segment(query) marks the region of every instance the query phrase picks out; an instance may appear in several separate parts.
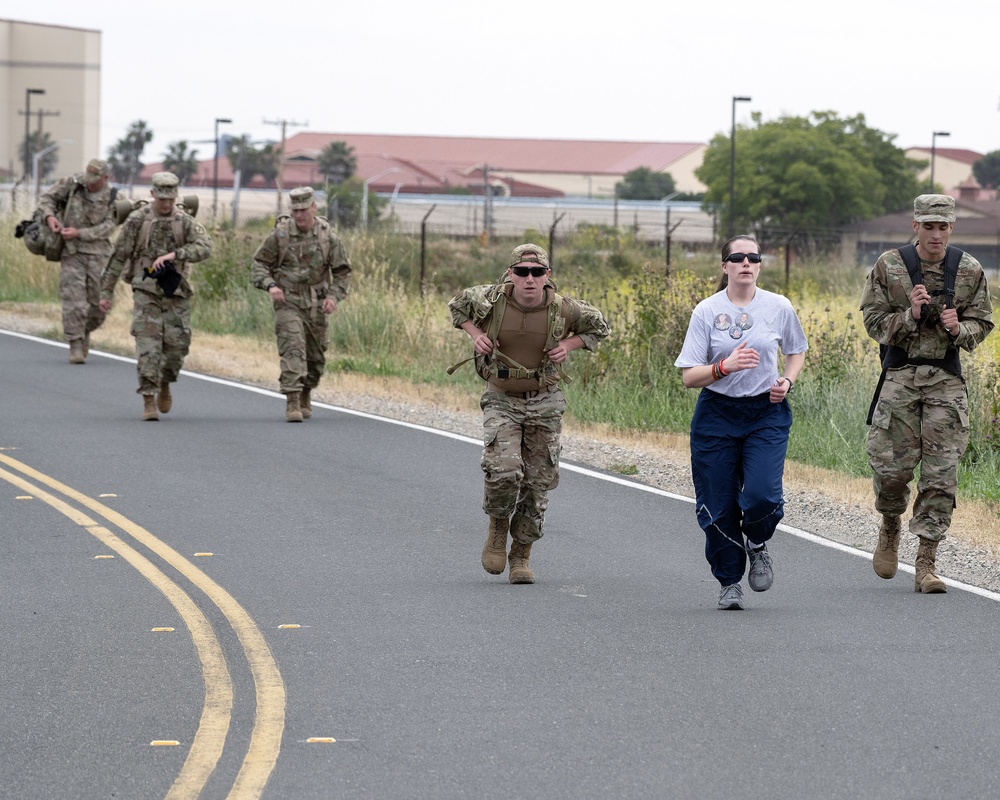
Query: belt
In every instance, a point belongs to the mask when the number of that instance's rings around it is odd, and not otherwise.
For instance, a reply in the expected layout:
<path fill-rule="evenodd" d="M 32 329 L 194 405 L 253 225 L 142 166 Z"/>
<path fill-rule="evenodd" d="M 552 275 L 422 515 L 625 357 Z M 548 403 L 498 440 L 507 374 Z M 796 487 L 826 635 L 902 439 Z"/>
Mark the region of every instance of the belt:
<path fill-rule="evenodd" d="M 489 388 L 494 391 L 502 393 L 510 397 L 521 399 L 528 399 L 533 398 L 543 393 L 548 393 L 555 390 L 558 386 L 546 386 L 536 390 L 531 390 L 522 392 L 506 391 L 501 389 L 493 384 L 488 384 Z"/>

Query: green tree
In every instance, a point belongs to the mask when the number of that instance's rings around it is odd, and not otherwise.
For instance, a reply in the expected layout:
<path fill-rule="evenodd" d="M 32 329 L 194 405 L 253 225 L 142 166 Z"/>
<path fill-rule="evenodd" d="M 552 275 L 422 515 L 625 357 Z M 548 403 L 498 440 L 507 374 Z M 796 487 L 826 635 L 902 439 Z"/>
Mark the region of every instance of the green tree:
<path fill-rule="evenodd" d="M 352 147 L 341 141 L 336 141 L 328 144 L 320 153 L 317 160 L 320 173 L 325 177 L 327 183 L 338 187 L 354 175 L 357 165 L 357 161 Z"/>
<path fill-rule="evenodd" d="M 188 143 L 186 139 L 169 144 L 163 162 L 164 169 L 177 175 L 181 185 L 186 184 L 189 179 L 197 174 L 199 167 L 199 163 L 197 159 L 197 150 L 188 150 Z"/>
<path fill-rule="evenodd" d="M 747 230 L 774 228 L 805 232 L 834 228 L 908 207 L 920 189 L 916 177 L 921 162 L 910 161 L 892 142 L 895 137 L 866 126 L 863 115 L 841 120 L 832 112 L 814 112 L 808 117 L 785 117 L 763 124 L 759 113 L 753 114 L 754 128 L 738 127 L 736 136 L 734 229 Z M 709 187 L 702 206 L 719 211 L 725 228 L 733 211 L 728 208 L 731 155 L 731 139 L 719 133 L 711 142 L 695 175 Z"/>
<path fill-rule="evenodd" d="M 616 196 L 622 199 L 641 200 L 659 200 L 674 193 L 676 189 L 675 182 L 672 176 L 668 173 L 655 172 L 647 167 L 639 167 L 625 174 L 622 180 L 616 184 Z"/>
<path fill-rule="evenodd" d="M 19 150 L 19 156 L 22 163 L 26 161 L 30 164 L 34 155 L 50 147 L 54 144 L 49 133 L 45 132 L 40 135 L 38 131 L 33 131 L 29 133 L 27 142 L 22 141 Z M 53 148 L 38 160 L 38 174 L 39 180 L 44 180 L 53 173 L 58 163 L 58 148 Z"/>
<path fill-rule="evenodd" d="M 273 185 L 280 169 L 281 155 L 280 148 L 270 143 L 260 147 L 252 142 L 249 135 L 231 138 L 228 150 L 226 154 L 234 172 L 240 172 L 240 182 L 242 186 L 249 186 L 255 177 L 259 175 L 264 179 L 265 185 Z"/>
<path fill-rule="evenodd" d="M 327 195 L 328 199 L 328 207 L 322 211 L 339 224 L 348 227 L 357 227 L 361 221 L 361 212 L 364 189 L 363 181 L 355 177 L 351 177 L 338 186 L 331 188 Z M 368 192 L 368 217 L 369 225 L 378 219 L 388 200 L 379 197 L 373 192 Z"/>
<path fill-rule="evenodd" d="M 1000 150 L 990 152 L 973 163 L 972 167 L 973 175 L 976 180 L 982 187 L 993 189 L 1000 188 Z"/>

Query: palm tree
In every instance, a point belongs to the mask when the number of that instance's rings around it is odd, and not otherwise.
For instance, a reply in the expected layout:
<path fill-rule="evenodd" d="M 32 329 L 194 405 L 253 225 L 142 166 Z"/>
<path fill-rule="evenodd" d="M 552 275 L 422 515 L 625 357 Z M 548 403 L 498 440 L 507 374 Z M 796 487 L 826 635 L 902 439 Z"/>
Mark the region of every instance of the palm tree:
<path fill-rule="evenodd" d="M 341 141 L 329 143 L 320 153 L 317 160 L 320 171 L 330 185 L 339 186 L 353 175 L 356 169 L 357 161 L 353 153 L 353 148 Z"/>
<path fill-rule="evenodd" d="M 143 120 L 137 120 L 130 125 L 124 137 L 117 142 L 109 152 L 109 163 L 115 180 L 120 183 L 128 183 L 130 196 L 132 191 L 135 177 L 141 172 L 143 165 L 140 158 L 145 147 L 153 138 L 153 132 Z"/>
<path fill-rule="evenodd" d="M 181 185 L 186 184 L 189 179 L 197 174 L 199 167 L 199 163 L 197 159 L 197 150 L 188 150 L 188 143 L 186 139 L 169 144 L 163 162 L 164 168 L 177 176 Z"/>

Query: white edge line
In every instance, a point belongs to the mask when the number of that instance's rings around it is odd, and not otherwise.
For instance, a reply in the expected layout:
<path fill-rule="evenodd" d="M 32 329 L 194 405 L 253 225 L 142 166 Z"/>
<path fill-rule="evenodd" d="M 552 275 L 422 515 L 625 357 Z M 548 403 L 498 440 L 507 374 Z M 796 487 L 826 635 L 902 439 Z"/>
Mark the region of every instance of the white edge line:
<path fill-rule="evenodd" d="M 314 406 L 350 415 L 405 427 L 482 447 L 480 439 L 370 413 L 313 401 Z M 560 468 L 586 476 L 678 501 L 694 503 L 694 499 L 576 465 L 561 463 Z M 780 523 L 778 529 L 809 542 L 830 548 L 865 559 L 871 559 L 871 553 Z M 183 370 L 180 374 L 200 380 L 276 398 L 284 397 L 281 393 L 248 384 Z M 942 578 L 946 585 L 999 602 L 1000 594 L 991 590 L 947 578 Z M 68 344 L 17 332 L 0 330 L 1 333 L 39 343 L 52 345 L 68 349 Z M 91 349 L 90 354 L 125 362 L 135 363 L 135 359 Z M 914 574 L 914 567 L 900 563 L 899 570 L 910 574 Z"/>

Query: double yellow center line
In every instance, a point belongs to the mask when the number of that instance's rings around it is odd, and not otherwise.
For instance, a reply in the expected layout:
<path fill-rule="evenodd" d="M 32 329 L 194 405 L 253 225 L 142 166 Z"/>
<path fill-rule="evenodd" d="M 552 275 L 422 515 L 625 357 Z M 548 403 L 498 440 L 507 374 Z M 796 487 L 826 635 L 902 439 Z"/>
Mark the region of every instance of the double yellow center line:
<path fill-rule="evenodd" d="M 0 479 L 33 495 L 72 520 L 128 562 L 168 599 L 190 631 L 201 664 L 205 687 L 205 698 L 201 719 L 183 767 L 166 796 L 168 800 L 197 800 L 218 762 L 230 727 L 233 703 L 233 684 L 219 640 L 206 616 L 188 594 L 143 554 L 98 522 L 59 497 L 54 492 L 97 515 L 162 559 L 202 592 L 221 611 L 237 635 L 251 669 L 256 697 L 256 714 L 248 750 L 228 796 L 228 800 L 255 800 L 261 795 L 279 756 L 285 716 L 285 691 L 283 681 L 264 637 L 250 616 L 231 595 L 189 561 L 146 530 L 105 505 L 0 452 L 0 462 L 14 472 L 0 468 Z M 46 485 L 52 492 L 39 488 Z"/>

